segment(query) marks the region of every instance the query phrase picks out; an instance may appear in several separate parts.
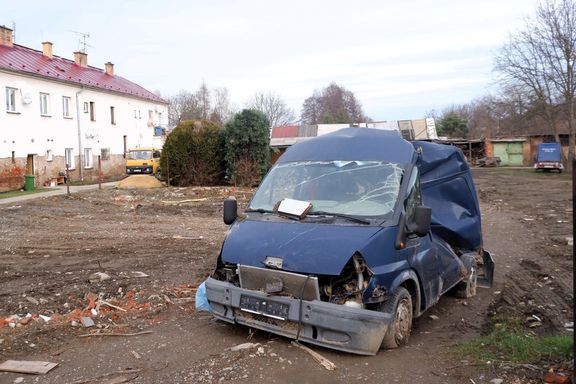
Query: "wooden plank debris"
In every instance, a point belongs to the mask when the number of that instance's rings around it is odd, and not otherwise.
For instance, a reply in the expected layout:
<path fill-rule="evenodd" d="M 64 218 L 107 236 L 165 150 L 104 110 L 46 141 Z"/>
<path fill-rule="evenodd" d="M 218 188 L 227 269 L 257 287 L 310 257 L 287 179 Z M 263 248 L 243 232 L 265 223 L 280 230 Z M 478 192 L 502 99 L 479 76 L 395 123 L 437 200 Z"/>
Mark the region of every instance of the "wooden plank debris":
<path fill-rule="evenodd" d="M 26 361 L 8 360 L 0 364 L 0 371 L 19 373 L 38 374 L 45 374 L 47 373 L 58 365 L 58 363 L 47 362 L 39 361 Z"/>
<path fill-rule="evenodd" d="M 144 332 L 130 333 L 95 333 L 79 335 L 79 337 L 83 337 L 102 336 L 113 336 L 126 337 L 135 336 L 154 333 L 151 331 L 142 331 Z"/>
<path fill-rule="evenodd" d="M 186 203 L 201 202 L 209 200 L 206 198 L 196 198 L 194 199 L 186 199 L 182 200 L 174 201 L 163 200 L 162 203 L 169 205 L 176 205 Z"/>
<path fill-rule="evenodd" d="M 326 369 L 331 371 L 335 369 L 336 365 L 318 353 L 307 347 L 297 342 L 293 341 L 292 340 L 291 344 L 305 351 L 311 355 L 314 359 L 315 360 Z"/>

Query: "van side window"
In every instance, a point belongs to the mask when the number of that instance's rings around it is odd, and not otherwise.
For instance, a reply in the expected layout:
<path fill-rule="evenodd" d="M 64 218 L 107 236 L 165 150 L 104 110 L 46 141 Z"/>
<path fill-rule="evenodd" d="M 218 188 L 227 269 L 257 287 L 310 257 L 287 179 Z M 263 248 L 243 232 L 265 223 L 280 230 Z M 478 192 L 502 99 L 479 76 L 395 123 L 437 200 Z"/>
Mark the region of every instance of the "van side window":
<path fill-rule="evenodd" d="M 408 196 L 406 200 L 405 207 L 408 221 L 409 220 L 413 219 L 414 213 L 417 206 L 421 205 L 421 192 L 419 176 L 418 168 L 414 168 L 410 180 L 408 191 Z"/>

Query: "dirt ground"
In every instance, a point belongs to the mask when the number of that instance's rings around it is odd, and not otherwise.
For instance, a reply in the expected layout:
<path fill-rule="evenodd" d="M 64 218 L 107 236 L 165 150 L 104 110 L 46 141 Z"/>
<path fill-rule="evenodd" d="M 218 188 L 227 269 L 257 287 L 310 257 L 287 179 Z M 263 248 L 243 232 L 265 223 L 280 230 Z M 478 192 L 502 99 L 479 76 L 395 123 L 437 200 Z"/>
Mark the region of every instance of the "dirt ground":
<path fill-rule="evenodd" d="M 150 190 L 106 190 L 37 199 L 15 204 L 0 204 L 0 362 L 8 359 L 50 361 L 60 365 L 44 376 L 0 372 L 0 383 L 216 383 L 227 382 L 254 383 L 337 383 L 360 382 L 405 383 L 488 383 L 496 377 L 507 383 L 539 382 L 545 371 L 490 363 L 480 367 L 455 354 L 452 347 L 486 332 L 491 314 L 513 314 L 525 319 L 527 332 L 559 334 L 569 332 L 565 325 L 573 320 L 573 251 L 566 238 L 573 237 L 571 177 L 555 174 L 535 174 L 529 170 L 507 169 L 478 169 L 473 171 L 481 203 L 485 248 L 491 251 L 497 264 L 494 288 L 480 289 L 477 296 L 468 300 L 446 297 L 416 322 L 409 345 L 398 350 L 382 351 L 376 356 L 364 357 L 313 347 L 338 367 L 327 372 L 306 353 L 281 337 L 213 320 L 206 312 L 194 312 L 195 287 L 211 273 L 227 228 L 221 220 L 223 199 L 231 194 L 238 198 L 241 206 L 249 200 L 253 190 L 232 188 L 165 188 Z M 243 343 L 254 343 L 253 348 L 234 352 L 229 349 Z M 91 317 L 96 325 L 85 328 L 81 318 Z M 101 336 L 110 333 L 124 336 Z"/>

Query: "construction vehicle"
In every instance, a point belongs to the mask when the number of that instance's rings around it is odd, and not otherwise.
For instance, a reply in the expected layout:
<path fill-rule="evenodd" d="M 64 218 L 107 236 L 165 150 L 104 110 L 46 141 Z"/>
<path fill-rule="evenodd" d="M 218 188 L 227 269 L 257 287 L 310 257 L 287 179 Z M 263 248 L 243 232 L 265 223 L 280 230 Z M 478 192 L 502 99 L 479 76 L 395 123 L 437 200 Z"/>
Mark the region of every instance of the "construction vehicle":
<path fill-rule="evenodd" d="M 145 174 L 155 175 L 156 177 L 160 177 L 160 160 L 161 152 L 159 149 L 151 148 L 135 148 L 128 151 L 126 158 L 126 175 Z"/>

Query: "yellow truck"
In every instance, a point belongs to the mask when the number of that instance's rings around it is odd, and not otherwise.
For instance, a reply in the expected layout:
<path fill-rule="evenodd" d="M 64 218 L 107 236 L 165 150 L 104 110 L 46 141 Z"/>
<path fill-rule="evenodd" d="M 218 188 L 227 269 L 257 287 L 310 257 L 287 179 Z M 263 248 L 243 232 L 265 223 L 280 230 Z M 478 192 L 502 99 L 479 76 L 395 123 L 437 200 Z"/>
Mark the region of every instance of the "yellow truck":
<path fill-rule="evenodd" d="M 160 175 L 160 159 L 161 153 L 159 149 L 151 148 L 135 148 L 128 151 L 126 159 L 126 175 L 141 174 L 150 174 L 159 177 Z"/>

